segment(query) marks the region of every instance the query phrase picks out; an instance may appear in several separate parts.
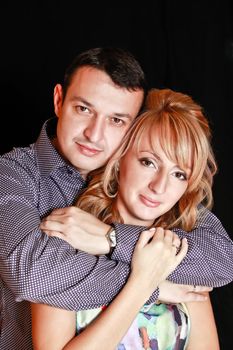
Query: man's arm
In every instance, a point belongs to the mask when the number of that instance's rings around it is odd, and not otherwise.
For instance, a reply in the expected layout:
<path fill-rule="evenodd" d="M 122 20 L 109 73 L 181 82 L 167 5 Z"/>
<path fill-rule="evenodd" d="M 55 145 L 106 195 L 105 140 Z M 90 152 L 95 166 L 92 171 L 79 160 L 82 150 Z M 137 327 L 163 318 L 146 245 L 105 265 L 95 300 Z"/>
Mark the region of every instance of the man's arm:
<path fill-rule="evenodd" d="M 129 267 L 127 263 L 111 260 L 104 256 L 98 257 L 76 250 L 64 241 L 54 237 L 48 237 L 39 230 L 41 210 L 39 206 L 41 202 L 38 198 L 40 194 L 36 183 L 35 176 L 17 165 L 10 168 L 1 163 L 0 180 L 0 272 L 4 287 L 11 290 L 17 301 L 25 300 L 44 303 L 72 310 L 96 307 L 110 302 L 120 290 L 127 280 L 129 272 Z M 48 196 L 54 195 L 56 200 L 58 195 L 48 193 Z"/>
<path fill-rule="evenodd" d="M 17 301 L 27 300 L 33 302 L 44 303 L 70 310 L 75 310 L 92 308 L 107 304 L 116 296 L 126 282 L 129 272 L 129 264 L 121 261 L 111 260 L 105 256 L 97 257 L 75 249 L 64 241 L 55 237 L 48 237 L 40 231 L 39 226 L 41 222 L 38 197 L 40 192 L 35 189 L 34 181 L 35 177 L 28 176 L 28 171 L 20 170 L 23 176 L 17 178 L 12 169 L 2 167 L 0 175 L 0 264 L 0 273 L 4 288 L 10 289 Z M 99 234 L 103 242 L 104 249 L 109 249 L 106 239 Z M 151 300 L 155 301 L 158 296 L 158 289 L 153 294 Z M 138 231 L 135 244 L 142 230 Z M 186 301 L 185 294 L 181 300 Z M 53 193 L 54 198 L 57 199 L 57 195 Z M 92 238 L 90 242 L 97 242 Z M 95 226 L 95 232 L 99 232 Z"/>
<path fill-rule="evenodd" d="M 74 310 L 99 306 L 110 302 L 123 286 L 128 277 L 132 253 L 142 229 L 134 229 L 119 225 L 117 246 L 114 252 L 119 255 L 119 260 L 113 254 L 111 260 L 104 256 L 96 257 L 74 249 L 65 242 L 55 237 L 48 237 L 39 230 L 40 218 L 38 204 L 38 197 L 40 192 L 35 190 L 33 185 L 34 177 L 30 178 L 30 173 L 20 170 L 23 174 L 23 183 L 16 178 L 12 173 L 2 167 L 1 172 L 0 187 L 1 191 L 0 200 L 0 271 L 3 282 L 12 292 L 18 301 L 27 300 L 34 302 L 44 302 L 59 307 Z M 153 300 L 158 296 L 156 290 Z M 123 259 L 126 253 L 127 259 Z M 126 239 L 128 245 L 124 244 Z"/>
<path fill-rule="evenodd" d="M 181 263 L 167 279 L 173 282 L 173 283 L 193 285 L 198 285 L 214 287 L 220 287 L 233 281 L 233 242 L 230 238 L 219 220 L 214 214 L 207 210 L 206 209 L 206 214 L 197 228 L 190 232 L 186 232 L 179 229 L 174 230 L 181 239 L 185 237 L 187 238 L 189 250 L 186 256 Z M 112 258 L 116 260 L 126 262 L 130 261 L 132 252 L 129 242 L 135 239 L 132 226 L 127 226 L 125 227 L 120 224 L 115 224 L 117 232 L 117 245 L 112 254 Z"/>
<path fill-rule="evenodd" d="M 129 271 L 129 266 L 124 263 L 111 260 L 104 256 L 97 257 L 74 249 L 67 243 L 57 238 L 48 238 L 36 229 L 28 234 L 12 251 L 8 256 L 1 256 L 0 263 L 0 269 L 1 277 L 7 287 L 12 291 L 17 301 L 28 300 L 33 302 L 46 303 L 55 306 L 71 310 L 77 310 L 85 308 L 93 308 L 110 302 L 120 290 L 127 279 Z"/>
<path fill-rule="evenodd" d="M 219 287 L 229 283 L 233 280 L 233 242 L 228 235 L 220 222 L 212 212 L 206 210 L 205 217 L 200 221 L 199 226 L 189 233 L 179 229 L 175 229 L 180 238 L 187 238 L 189 248 L 187 256 L 182 262 L 168 278 L 171 282 L 180 284 L 210 286 L 211 287 Z M 91 232 L 96 233 L 97 236 L 101 236 L 101 228 L 103 238 L 106 230 L 99 221 L 99 225 L 97 219 L 79 209 L 74 207 L 57 209 L 45 219 L 47 220 L 41 225 L 44 231 L 49 234 L 49 230 L 53 230 L 52 234 L 57 235 L 71 244 L 77 243 L 76 249 L 80 244 L 79 239 L 84 230 L 87 237 Z M 136 243 L 141 232 L 145 227 L 134 226 L 115 223 L 117 244 L 111 256 L 113 260 L 119 261 L 130 264 L 133 251 Z M 83 240 L 81 248 L 92 253 L 88 244 L 83 244 Z M 97 250 L 100 249 L 99 253 L 103 253 L 104 245 L 95 246 Z M 95 225 L 91 221 L 94 219 Z"/>

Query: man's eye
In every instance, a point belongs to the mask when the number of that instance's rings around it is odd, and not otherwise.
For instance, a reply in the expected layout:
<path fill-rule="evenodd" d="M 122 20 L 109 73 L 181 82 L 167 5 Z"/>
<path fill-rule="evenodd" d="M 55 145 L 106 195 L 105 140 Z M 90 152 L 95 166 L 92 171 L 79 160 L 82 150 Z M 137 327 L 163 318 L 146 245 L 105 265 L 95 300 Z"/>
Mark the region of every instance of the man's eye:
<path fill-rule="evenodd" d="M 121 119 L 116 117 L 112 117 L 111 119 L 112 123 L 118 126 L 122 126 L 124 123 L 125 122 Z"/>
<path fill-rule="evenodd" d="M 80 105 L 76 106 L 77 111 L 80 112 L 85 113 L 89 113 L 89 109 L 85 106 Z"/>

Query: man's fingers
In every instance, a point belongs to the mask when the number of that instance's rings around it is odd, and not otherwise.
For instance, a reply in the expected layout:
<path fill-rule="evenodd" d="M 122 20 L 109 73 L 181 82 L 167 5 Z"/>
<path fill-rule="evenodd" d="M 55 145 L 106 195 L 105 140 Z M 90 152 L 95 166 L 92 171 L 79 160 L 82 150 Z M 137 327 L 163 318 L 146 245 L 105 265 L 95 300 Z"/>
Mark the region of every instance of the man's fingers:
<path fill-rule="evenodd" d="M 69 210 L 69 207 L 64 207 L 66 208 L 59 208 L 53 209 L 50 215 L 54 214 L 57 215 L 61 215 L 65 213 Z"/>
<path fill-rule="evenodd" d="M 44 232 L 46 233 L 46 231 L 55 231 L 62 232 L 62 223 L 60 223 L 56 221 L 50 221 L 44 220 L 46 221 L 42 221 L 40 225 L 40 229 Z"/>
<path fill-rule="evenodd" d="M 51 213 L 51 214 L 41 220 L 41 222 L 57 221 L 61 222 L 64 221 L 65 216 L 60 214 Z"/>
<path fill-rule="evenodd" d="M 50 215 L 52 214 L 57 215 L 74 215 L 78 213 L 81 214 L 81 213 L 85 213 L 86 212 L 81 209 L 75 206 L 68 206 L 70 207 L 58 208 L 53 209 Z"/>
<path fill-rule="evenodd" d="M 194 285 L 186 285 L 182 284 L 184 285 L 180 285 L 186 294 L 187 293 L 200 293 L 211 292 L 213 289 L 213 287 L 206 286 Z"/>
<path fill-rule="evenodd" d="M 64 236 L 61 232 L 50 230 L 46 230 L 42 231 L 47 234 L 46 235 L 60 238 L 64 240 Z"/>
<path fill-rule="evenodd" d="M 194 301 L 192 302 L 199 301 L 206 301 L 208 297 L 207 296 L 205 293 L 201 294 L 203 293 L 191 292 L 187 294 L 186 297 L 187 298 L 186 302 L 190 302 Z"/>
<path fill-rule="evenodd" d="M 191 292 L 198 293 L 209 292 L 213 290 L 213 287 L 202 286 L 198 286 L 194 285 L 193 286 L 189 286 Z"/>

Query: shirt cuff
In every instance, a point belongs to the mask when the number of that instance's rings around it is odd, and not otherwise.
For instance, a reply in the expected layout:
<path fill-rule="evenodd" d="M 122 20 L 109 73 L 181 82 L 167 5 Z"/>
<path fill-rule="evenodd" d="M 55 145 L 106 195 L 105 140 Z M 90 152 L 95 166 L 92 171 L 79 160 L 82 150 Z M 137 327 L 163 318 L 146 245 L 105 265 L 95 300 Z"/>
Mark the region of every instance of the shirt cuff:
<path fill-rule="evenodd" d="M 146 229 L 147 228 L 142 226 L 124 225 L 126 224 L 113 223 L 116 233 L 116 246 L 113 251 L 111 257 L 112 260 L 120 261 L 129 264 L 131 263 L 132 255 L 136 244 L 139 238 L 142 231 Z"/>
<path fill-rule="evenodd" d="M 147 304 L 156 303 L 154 302 L 158 301 L 159 297 L 159 287 L 156 288 L 156 289 L 150 297 L 146 303 Z"/>

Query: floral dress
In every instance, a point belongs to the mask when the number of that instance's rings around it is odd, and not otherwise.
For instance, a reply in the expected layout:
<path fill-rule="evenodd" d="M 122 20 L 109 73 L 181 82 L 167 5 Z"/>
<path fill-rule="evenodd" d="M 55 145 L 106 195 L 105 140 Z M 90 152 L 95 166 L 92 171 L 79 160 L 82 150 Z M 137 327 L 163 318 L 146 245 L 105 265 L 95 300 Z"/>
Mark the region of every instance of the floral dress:
<path fill-rule="evenodd" d="M 116 350 L 182 350 L 186 348 L 189 331 L 190 328 L 187 310 L 184 304 L 172 304 L 154 303 L 156 304 L 144 305 L 133 322 L 125 335 L 118 345 Z M 105 307 L 95 309 L 78 311 L 77 315 L 77 334 L 81 332 Z"/>

